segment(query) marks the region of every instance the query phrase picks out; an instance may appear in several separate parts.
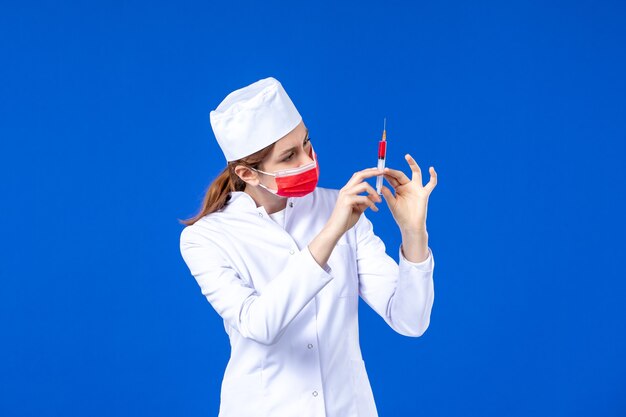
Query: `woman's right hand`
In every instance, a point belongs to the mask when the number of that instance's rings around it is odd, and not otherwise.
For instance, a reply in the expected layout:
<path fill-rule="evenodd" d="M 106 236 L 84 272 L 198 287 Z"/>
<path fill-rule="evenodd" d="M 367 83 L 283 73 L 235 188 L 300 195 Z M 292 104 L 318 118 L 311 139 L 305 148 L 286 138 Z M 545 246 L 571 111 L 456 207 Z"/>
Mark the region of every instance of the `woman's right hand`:
<path fill-rule="evenodd" d="M 340 190 L 339 195 L 332 213 L 328 221 L 325 226 L 315 238 L 309 243 L 308 247 L 311 254 L 316 261 L 320 266 L 325 266 L 335 246 L 343 234 L 355 225 L 362 213 L 369 207 L 375 211 L 379 211 L 374 203 L 382 201 L 381 197 L 377 194 L 373 187 L 364 180 L 384 173 L 377 168 L 370 168 L 355 173 L 345 186 Z M 368 195 L 358 195 L 364 192 Z"/>
<path fill-rule="evenodd" d="M 369 168 L 355 173 L 352 177 L 340 191 L 333 211 L 325 227 L 326 229 L 338 239 L 347 231 L 355 225 L 361 215 L 368 207 L 377 212 L 378 210 L 375 203 L 382 201 L 381 197 L 377 194 L 374 188 L 364 180 L 383 174 L 383 170 L 376 168 Z M 368 195 L 359 195 L 364 192 Z"/>

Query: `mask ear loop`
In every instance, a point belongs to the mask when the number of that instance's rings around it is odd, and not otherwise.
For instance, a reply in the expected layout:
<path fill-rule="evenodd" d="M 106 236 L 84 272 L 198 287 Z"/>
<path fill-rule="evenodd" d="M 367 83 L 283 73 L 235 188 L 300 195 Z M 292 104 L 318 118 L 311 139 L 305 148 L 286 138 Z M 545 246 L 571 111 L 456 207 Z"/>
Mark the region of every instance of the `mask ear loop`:
<path fill-rule="evenodd" d="M 278 191 L 279 190 L 273 190 L 263 184 L 259 182 L 259 186 L 272 193 L 272 194 L 277 195 Z"/>
<path fill-rule="evenodd" d="M 262 173 L 266 175 L 274 176 L 275 178 L 276 174 L 272 173 L 264 172 L 266 171 L 259 170 L 255 168 L 250 167 L 250 169 L 251 169 L 258 172 Z"/>
<path fill-rule="evenodd" d="M 273 190 L 261 183 L 259 179 L 259 186 L 263 188 L 271 193 L 275 195 L 278 195 L 278 190 Z M 249 168 L 257 172 L 276 177 L 276 174 L 268 173 L 264 171 L 256 169 L 256 168 L 251 167 Z"/>

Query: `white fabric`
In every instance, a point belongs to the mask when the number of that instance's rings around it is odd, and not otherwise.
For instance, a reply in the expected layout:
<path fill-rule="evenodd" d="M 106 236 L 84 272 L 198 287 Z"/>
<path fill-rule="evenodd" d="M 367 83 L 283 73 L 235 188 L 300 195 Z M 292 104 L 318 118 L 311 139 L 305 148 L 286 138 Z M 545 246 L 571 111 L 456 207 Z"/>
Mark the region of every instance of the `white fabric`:
<path fill-rule="evenodd" d="M 274 78 L 269 77 L 232 92 L 220 103 L 216 109 L 210 112 L 210 120 L 213 131 L 220 147 L 227 161 L 234 161 L 250 155 L 275 142 L 289 133 L 299 124 L 302 119 L 298 111 L 279 81 Z"/>
<path fill-rule="evenodd" d="M 286 209 L 284 209 L 277 212 L 268 215 L 276 222 L 276 223 L 282 227 L 284 227 L 284 225 L 285 213 Z"/>
<path fill-rule="evenodd" d="M 359 294 L 398 334 L 420 337 L 429 325 L 434 296 L 433 272 L 434 258 L 431 249 L 427 260 L 417 263 L 408 262 L 399 250 L 399 265 L 385 253 L 385 244 L 374 234 L 372 224 L 363 214 L 354 227 L 344 234 L 333 251 L 326 269 L 320 267 L 309 252 L 308 245 L 325 224 L 336 202 L 338 190 L 319 188 L 302 198 L 288 198 L 284 229 L 271 220 L 263 207 L 257 207 L 251 197 L 243 192 L 233 192 L 231 200 L 222 212 L 209 214 L 183 230 L 180 237 L 181 254 L 204 295 L 223 320 L 231 345 L 231 354 L 222 383 L 219 417 L 376 417 L 377 410 L 360 349 L 357 312 Z"/>

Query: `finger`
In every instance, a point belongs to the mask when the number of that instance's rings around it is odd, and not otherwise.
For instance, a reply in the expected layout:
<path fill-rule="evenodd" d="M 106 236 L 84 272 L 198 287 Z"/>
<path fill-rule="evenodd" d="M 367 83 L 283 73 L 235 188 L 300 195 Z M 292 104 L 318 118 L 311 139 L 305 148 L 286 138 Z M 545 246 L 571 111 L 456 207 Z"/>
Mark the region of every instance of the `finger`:
<path fill-rule="evenodd" d="M 377 168 L 369 168 L 364 170 L 356 172 L 353 175 L 346 185 L 350 185 L 351 186 L 361 182 L 368 178 L 384 174 L 383 172 Z"/>
<path fill-rule="evenodd" d="M 395 205 L 396 200 L 393 194 L 389 188 L 383 185 L 382 188 L 382 192 L 383 196 L 389 207 L 394 207 Z"/>
<path fill-rule="evenodd" d="M 402 171 L 396 170 L 389 168 L 385 168 L 385 174 L 388 174 L 395 178 L 399 183 L 401 185 L 403 185 L 411 181 L 409 179 Z"/>
<path fill-rule="evenodd" d="M 435 187 L 437 183 L 437 174 L 434 168 L 434 167 L 431 166 L 429 170 L 430 175 L 430 179 L 428 183 L 427 183 L 425 187 L 428 191 L 430 194 Z"/>
<path fill-rule="evenodd" d="M 401 185 L 399 183 L 394 177 L 390 176 L 392 175 L 385 174 L 384 177 L 387 181 L 394 189 Z"/>
<path fill-rule="evenodd" d="M 378 208 L 373 201 L 370 200 L 369 196 L 354 196 L 351 201 L 354 204 L 367 207 L 369 207 L 373 210 L 376 211 L 380 210 Z"/>
<path fill-rule="evenodd" d="M 368 183 L 366 182 L 362 182 L 350 188 L 346 189 L 347 194 L 358 194 L 363 192 L 367 192 L 369 194 L 374 195 L 378 195 L 374 188 Z"/>
<path fill-rule="evenodd" d="M 367 196 L 373 203 L 377 203 L 382 202 L 382 198 L 377 194 L 373 194 L 375 195 L 367 195 Z"/>
<path fill-rule="evenodd" d="M 422 175 L 421 170 L 419 166 L 412 156 L 410 154 L 406 154 L 405 157 L 411 169 L 412 173 L 412 181 L 414 181 L 418 182 L 421 187 L 422 184 Z"/>

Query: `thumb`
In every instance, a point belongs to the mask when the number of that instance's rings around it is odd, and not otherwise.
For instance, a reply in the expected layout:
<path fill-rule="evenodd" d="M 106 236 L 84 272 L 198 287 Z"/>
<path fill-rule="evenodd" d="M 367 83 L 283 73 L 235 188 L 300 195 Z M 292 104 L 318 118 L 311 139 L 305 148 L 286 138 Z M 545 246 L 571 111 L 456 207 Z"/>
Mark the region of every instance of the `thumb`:
<path fill-rule="evenodd" d="M 393 207 L 395 204 L 396 200 L 391 191 L 389 188 L 383 185 L 381 189 L 383 196 L 384 197 L 386 201 L 388 206 Z"/>

